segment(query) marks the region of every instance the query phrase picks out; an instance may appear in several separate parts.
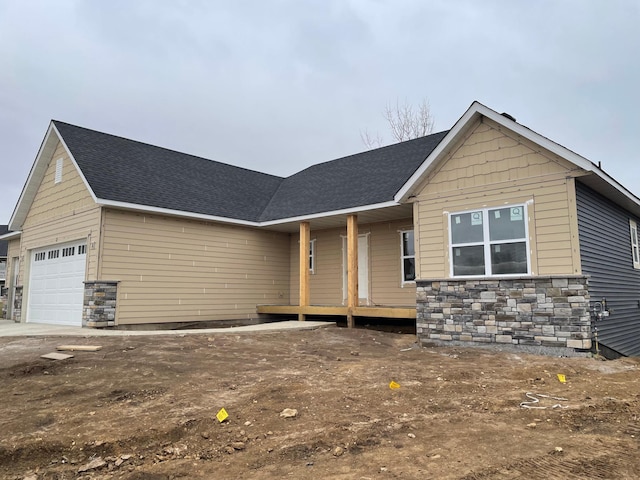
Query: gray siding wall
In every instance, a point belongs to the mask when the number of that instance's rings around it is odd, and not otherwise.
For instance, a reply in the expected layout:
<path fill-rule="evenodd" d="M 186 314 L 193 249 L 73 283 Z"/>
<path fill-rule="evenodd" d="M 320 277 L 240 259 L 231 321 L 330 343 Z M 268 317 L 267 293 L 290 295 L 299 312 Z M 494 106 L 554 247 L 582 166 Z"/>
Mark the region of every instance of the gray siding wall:
<path fill-rule="evenodd" d="M 589 286 L 591 305 L 605 297 L 611 315 L 597 322 L 599 343 L 620 354 L 628 356 L 640 356 L 640 270 L 634 269 L 631 247 L 629 220 L 634 219 L 640 226 L 640 219 L 636 217 L 583 184 L 576 180 L 577 211 L 580 247 L 583 274 L 590 275 Z"/>

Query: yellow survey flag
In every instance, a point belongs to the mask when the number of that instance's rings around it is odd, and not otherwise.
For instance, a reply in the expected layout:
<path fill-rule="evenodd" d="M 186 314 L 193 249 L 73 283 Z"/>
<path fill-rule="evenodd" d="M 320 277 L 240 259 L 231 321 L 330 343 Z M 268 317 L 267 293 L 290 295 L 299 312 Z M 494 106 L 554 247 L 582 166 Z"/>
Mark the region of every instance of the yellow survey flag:
<path fill-rule="evenodd" d="M 559 382 L 564 383 L 566 383 L 566 376 L 563 374 L 557 374 L 557 379 L 558 377 Z"/>
<path fill-rule="evenodd" d="M 392 389 L 398 389 L 400 388 L 400 384 L 396 383 L 395 381 L 391 381 L 389 385 L 389 388 Z"/>
<path fill-rule="evenodd" d="M 217 413 L 216 417 L 220 423 L 227 419 L 228 418 L 228 414 L 227 411 L 223 408 L 222 407 L 218 413 Z"/>

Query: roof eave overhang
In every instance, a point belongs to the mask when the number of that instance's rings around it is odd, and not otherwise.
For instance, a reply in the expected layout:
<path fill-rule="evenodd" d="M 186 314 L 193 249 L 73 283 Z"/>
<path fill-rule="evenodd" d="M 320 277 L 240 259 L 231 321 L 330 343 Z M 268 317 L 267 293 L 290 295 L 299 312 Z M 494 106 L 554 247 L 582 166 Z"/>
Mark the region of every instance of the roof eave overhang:
<path fill-rule="evenodd" d="M 422 164 L 398 192 L 394 199 L 398 203 L 403 203 L 419 192 L 414 191 L 456 144 L 480 118 L 485 117 L 512 131 L 516 134 L 533 142 L 590 173 L 601 180 L 598 184 L 602 187 L 606 184 L 610 187 L 602 189 L 614 195 L 609 197 L 626 207 L 633 206 L 635 210 L 640 212 L 640 199 L 591 161 L 560 145 L 526 127 L 487 107 L 478 102 L 474 102 Z"/>
<path fill-rule="evenodd" d="M 265 227 L 281 225 L 288 223 L 310 221 L 314 219 L 326 218 L 334 216 L 351 215 L 369 211 L 392 207 L 400 205 L 394 201 L 388 201 L 375 204 L 365 205 L 330 211 L 292 217 L 275 220 L 260 222 L 259 226 Z"/>
<path fill-rule="evenodd" d="M 49 126 L 37 154 L 12 215 L 9 222 L 8 227 L 11 230 L 17 230 L 21 229 L 37 190 L 46 170 L 48 164 L 42 159 L 51 157 L 54 153 L 58 138 L 56 133 L 53 128 L 53 122 L 50 122 Z"/>
<path fill-rule="evenodd" d="M 398 206 L 399 204 L 393 201 L 384 202 L 331 211 L 298 216 L 260 222 L 251 221 L 184 211 L 117 201 L 102 199 L 97 199 L 97 204 L 101 206 L 145 213 L 174 216 L 199 220 L 208 221 L 259 228 L 262 227 L 270 227 L 292 223 L 296 223 L 335 216 L 354 214 L 374 210 Z"/>
<path fill-rule="evenodd" d="M 21 231 L 14 231 L 1 235 L 0 236 L 0 240 L 11 240 L 17 238 L 19 238 L 21 235 Z"/>

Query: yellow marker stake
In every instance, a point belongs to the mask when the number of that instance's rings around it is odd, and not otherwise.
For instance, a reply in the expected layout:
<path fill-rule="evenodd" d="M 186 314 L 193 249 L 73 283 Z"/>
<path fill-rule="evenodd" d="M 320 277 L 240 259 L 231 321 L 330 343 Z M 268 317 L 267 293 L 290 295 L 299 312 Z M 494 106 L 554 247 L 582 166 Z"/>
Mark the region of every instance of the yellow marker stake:
<path fill-rule="evenodd" d="M 566 383 L 566 376 L 563 374 L 557 374 L 557 377 L 560 383 Z"/>
<path fill-rule="evenodd" d="M 216 417 L 220 423 L 221 423 L 228 418 L 228 414 L 224 408 L 221 408 L 219 412 L 217 413 Z"/>
<path fill-rule="evenodd" d="M 398 389 L 400 388 L 400 384 L 396 383 L 395 381 L 391 381 L 389 385 L 389 388 L 392 389 Z"/>

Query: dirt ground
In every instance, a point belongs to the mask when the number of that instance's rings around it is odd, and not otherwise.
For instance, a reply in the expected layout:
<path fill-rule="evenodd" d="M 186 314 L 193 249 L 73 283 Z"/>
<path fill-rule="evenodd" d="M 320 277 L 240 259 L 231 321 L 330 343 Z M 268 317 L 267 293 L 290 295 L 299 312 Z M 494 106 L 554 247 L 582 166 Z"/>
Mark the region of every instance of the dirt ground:
<path fill-rule="evenodd" d="M 640 404 L 639 361 L 632 359 L 602 361 L 591 358 L 559 358 L 476 348 L 417 348 L 414 335 L 332 327 L 309 331 L 210 335 L 79 338 L 0 338 L 0 477 L 7 479 L 271 479 L 275 478 L 310 479 L 640 479 Z M 99 352 L 75 352 L 73 359 L 54 361 L 39 358 L 62 344 L 103 345 Z M 564 399 L 540 397 L 537 409 L 520 406 L 530 400 L 527 391 Z M 222 407 L 228 412 L 228 419 L 221 423 L 215 417 Z M 285 418 L 284 409 L 297 409 L 297 415 Z M 566 375 L 566 384 L 559 381 L 557 373 Z M 393 380 L 400 388 L 389 388 Z"/>

